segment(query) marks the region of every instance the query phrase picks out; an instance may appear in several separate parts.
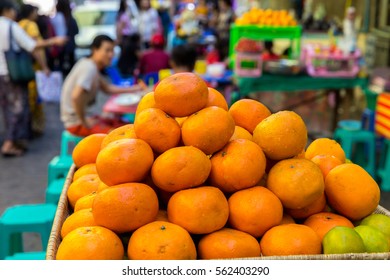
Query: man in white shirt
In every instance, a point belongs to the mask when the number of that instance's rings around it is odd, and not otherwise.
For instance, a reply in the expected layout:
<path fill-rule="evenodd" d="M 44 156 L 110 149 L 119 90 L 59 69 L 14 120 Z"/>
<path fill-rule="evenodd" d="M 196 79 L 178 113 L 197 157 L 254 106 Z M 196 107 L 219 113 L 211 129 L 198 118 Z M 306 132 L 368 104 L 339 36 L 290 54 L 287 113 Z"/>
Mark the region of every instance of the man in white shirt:
<path fill-rule="evenodd" d="M 58 45 L 62 45 L 66 42 L 66 38 L 62 37 L 56 37 L 46 40 L 36 41 L 29 37 L 19 25 L 14 21 L 16 17 L 16 8 L 13 2 L 8 0 L 1 0 L 0 3 L 0 105 L 3 111 L 6 131 L 5 135 L 5 139 L 1 147 L 1 153 L 5 156 L 19 156 L 23 154 L 23 149 L 18 146 L 18 142 L 26 143 L 26 141 L 29 137 L 29 115 L 28 98 L 27 83 L 14 83 L 9 77 L 7 63 L 5 57 L 5 51 L 9 50 L 10 44 L 10 28 L 12 28 L 13 42 L 16 49 L 23 49 L 31 53 L 38 62 L 42 58 L 35 53 L 37 49 L 49 46 Z"/>
<path fill-rule="evenodd" d="M 110 124 L 108 121 L 96 116 L 88 116 L 88 106 L 94 103 L 97 93 L 100 90 L 108 94 L 115 94 L 135 92 L 141 90 L 141 86 L 123 87 L 119 87 L 108 83 L 100 73 L 103 69 L 110 65 L 114 54 L 114 41 L 109 37 L 105 35 L 99 35 L 92 41 L 91 49 L 92 53 L 90 57 L 81 59 L 76 63 L 66 78 L 63 85 L 61 97 L 61 119 L 64 124 L 66 130 L 75 135 L 82 136 L 86 136 L 95 133 L 108 133 L 111 129 L 115 128 L 115 124 Z"/>

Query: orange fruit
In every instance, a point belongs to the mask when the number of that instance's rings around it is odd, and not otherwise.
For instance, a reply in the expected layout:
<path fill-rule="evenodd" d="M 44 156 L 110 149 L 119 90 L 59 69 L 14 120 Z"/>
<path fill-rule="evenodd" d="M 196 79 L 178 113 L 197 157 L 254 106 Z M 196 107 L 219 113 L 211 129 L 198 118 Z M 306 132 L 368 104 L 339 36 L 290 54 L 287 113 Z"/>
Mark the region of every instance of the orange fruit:
<path fill-rule="evenodd" d="M 342 215 L 352 220 L 360 220 L 374 212 L 379 204 L 380 198 L 380 190 L 378 185 L 374 179 L 361 167 L 359 165 L 347 163 L 337 166 L 329 172 L 325 180 L 325 191 L 328 203 L 332 208 Z"/>
<path fill-rule="evenodd" d="M 170 222 L 160 221 L 155 221 L 141 227 L 134 232 L 130 238 L 127 250 L 129 259 L 134 260 L 195 260 L 197 255 L 196 248 L 194 243 L 189 233 L 183 228 Z"/>
<path fill-rule="evenodd" d="M 136 229 L 146 224 L 155 220 L 159 208 L 157 195 L 152 188 L 147 185 L 139 183 L 128 183 L 126 184 L 116 185 L 102 191 L 97 194 L 94 200 L 92 208 L 93 215 L 96 223 L 118 233 L 128 232 Z"/>
<path fill-rule="evenodd" d="M 266 160 L 264 154 L 259 146 L 251 141 L 244 139 L 236 139 L 238 140 L 231 141 L 221 150 L 214 154 L 211 158 L 211 170 L 210 174 L 211 184 L 219 188 L 225 192 L 232 192 L 254 186 L 258 183 L 263 176 L 265 171 Z"/>
<path fill-rule="evenodd" d="M 267 107 L 258 101 L 250 99 L 241 99 L 236 102 L 230 107 L 229 112 L 233 118 L 235 122 L 235 124 L 242 127 L 251 133 L 253 133 L 257 125 L 264 119 L 270 116 L 272 114 Z"/>
<path fill-rule="evenodd" d="M 303 149 L 305 148 L 307 140 L 307 129 L 301 117 L 294 112 L 290 111 L 280 111 L 266 118 L 258 124 L 253 133 L 253 141 L 259 145 L 263 150 L 266 156 L 270 158 L 270 159 L 279 160 L 290 158 L 300 154 Z"/>
<path fill-rule="evenodd" d="M 200 187 L 189 189 L 179 191 L 173 194 L 168 203 L 167 211 L 168 215 L 168 220 L 173 223 L 179 225 L 185 229 L 190 233 L 195 234 L 204 234 L 213 232 L 224 227 L 228 219 L 229 213 L 229 208 L 228 203 L 222 191 L 215 187 L 204 186 Z"/>
<path fill-rule="evenodd" d="M 159 209 L 158 213 L 155 219 L 155 221 L 163 221 L 168 222 L 168 218 L 167 211 L 165 210 Z"/>
<path fill-rule="evenodd" d="M 82 197 L 77 200 L 74 207 L 74 212 L 84 209 L 92 208 L 92 205 L 95 197 L 97 193 L 97 191 L 93 191 L 93 192 Z"/>
<path fill-rule="evenodd" d="M 228 112 L 216 106 L 212 106 L 201 110 L 193 115 L 189 116 L 182 126 L 182 137 L 183 143 L 187 146 L 193 146 L 201 150 L 208 155 L 209 155 L 221 149 L 227 144 L 234 132 L 235 126 L 233 119 Z"/>
<path fill-rule="evenodd" d="M 161 110 L 156 108 L 148 108 L 137 114 L 135 119 L 134 126 L 135 132 L 137 137 L 147 142 L 156 153 L 162 153 L 171 148 L 177 146 L 180 140 L 181 136 L 181 130 L 180 126 L 177 121 Z"/>
<path fill-rule="evenodd" d="M 252 134 L 248 131 L 245 129 L 241 127 L 236 125 L 235 128 L 234 133 L 230 139 L 230 141 L 238 139 L 246 139 L 252 141 L 253 139 Z"/>
<path fill-rule="evenodd" d="M 68 201 L 72 208 L 74 208 L 77 201 L 82 197 L 91 193 L 95 191 L 97 191 L 100 180 L 97 174 L 88 174 L 90 175 L 85 175 L 76 180 L 71 183 L 68 189 L 67 194 Z"/>
<path fill-rule="evenodd" d="M 319 168 L 316 164 L 309 160 L 305 159 L 288 159 L 280 161 L 272 167 L 268 175 L 267 186 L 281 201 L 284 207 L 292 209 L 301 209 L 308 206 L 321 197 L 324 191 L 324 182 L 321 170 Z"/>
<path fill-rule="evenodd" d="M 285 224 L 276 226 L 267 231 L 261 239 L 260 244 L 263 256 L 272 256 L 295 255 L 302 255 L 321 254 L 322 247 L 320 238 L 317 235 L 310 227 L 298 224 Z"/>
<path fill-rule="evenodd" d="M 96 168 L 96 164 L 94 163 L 91 163 L 84 165 L 75 171 L 74 175 L 73 176 L 73 181 L 74 181 L 81 177 L 85 175 L 93 174 L 97 174 Z"/>
<path fill-rule="evenodd" d="M 149 171 L 153 163 L 154 157 L 152 149 L 144 140 L 138 139 L 120 139 L 122 140 L 117 140 L 111 143 L 103 149 L 102 149 L 97 158 L 96 163 L 97 170 L 100 178 L 106 185 L 110 186 L 123 183 L 140 181 L 144 179 Z"/>
<path fill-rule="evenodd" d="M 152 166 L 151 173 L 153 181 L 157 187 L 168 192 L 172 192 L 200 185 L 204 183 L 210 174 L 211 164 L 210 159 L 200 150 L 194 147 L 186 146 L 169 149 L 158 157 L 157 157 Z"/>
<path fill-rule="evenodd" d="M 235 229 L 243 231 L 248 233 L 255 237 L 260 237 L 268 230 L 274 226 L 279 225 L 283 216 L 283 208 L 279 199 L 270 191 L 264 187 L 257 186 L 247 189 L 238 191 L 232 194 L 228 199 L 230 216 L 229 214 L 229 224 Z"/>
<path fill-rule="evenodd" d="M 155 105 L 154 92 L 150 92 L 146 94 L 145 94 L 141 99 L 137 106 L 136 113 L 137 116 L 142 110 L 150 108 L 155 108 Z"/>
<path fill-rule="evenodd" d="M 111 187 L 107 185 L 103 182 L 101 181 L 100 181 L 97 191 L 98 192 L 102 191 L 102 190 Z"/>
<path fill-rule="evenodd" d="M 178 73 L 170 76 L 162 80 L 157 86 L 154 93 L 155 106 L 174 117 L 183 117 L 188 116 L 206 107 L 208 100 L 208 87 L 202 78 L 192 73 L 187 72 L 185 73 Z"/>
<path fill-rule="evenodd" d="M 199 242 L 198 247 L 198 254 L 200 259 L 214 259 L 237 258 L 260 257 L 260 247 L 257 240 L 252 236 L 244 232 L 228 228 L 224 228 L 217 231 L 203 236 Z"/>
<path fill-rule="evenodd" d="M 136 139 L 137 137 L 135 133 L 134 126 L 133 124 L 127 124 L 110 131 L 104 139 L 101 145 L 101 149 L 105 148 L 108 144 L 114 141 L 122 139 Z"/>
<path fill-rule="evenodd" d="M 303 208 L 299 209 L 285 209 L 285 211 L 295 219 L 303 219 L 308 217 L 314 214 L 324 211 L 326 206 L 326 197 L 324 192 L 323 195 L 319 198 L 309 205 Z"/>
<path fill-rule="evenodd" d="M 316 156 L 315 156 L 311 159 L 314 163 L 318 165 L 322 172 L 324 179 L 325 179 L 328 173 L 335 167 L 343 163 L 339 160 L 339 159 L 332 155 L 318 155 Z"/>
<path fill-rule="evenodd" d="M 209 87 L 208 90 L 208 101 L 206 107 L 215 106 L 219 107 L 225 110 L 226 111 L 228 111 L 228 105 L 224 96 L 224 95 L 215 89 Z"/>
<path fill-rule="evenodd" d="M 282 221 L 281 221 L 280 225 L 285 224 L 295 224 L 295 220 L 291 217 L 292 216 L 284 212 L 283 215 Z"/>
<path fill-rule="evenodd" d="M 330 155 L 334 156 L 339 159 L 342 163 L 345 163 L 346 158 L 343 150 L 340 144 L 335 141 L 335 140 L 327 138 L 321 138 L 314 140 L 307 148 L 305 154 L 306 159 L 311 159 L 318 155 Z"/>
<path fill-rule="evenodd" d="M 91 227 L 79 227 L 67 234 L 58 247 L 56 258 L 58 260 L 121 260 L 124 256 L 124 249 L 120 238 L 112 231 L 106 228 L 98 226 L 93 226 Z"/>
<path fill-rule="evenodd" d="M 67 217 L 63 224 L 61 228 L 61 237 L 62 239 L 69 233 L 73 230 L 80 227 L 91 226 L 95 226 L 97 225 L 93 217 L 92 211 L 91 207 L 87 209 L 83 209 L 74 213 Z"/>
<path fill-rule="evenodd" d="M 79 168 L 84 165 L 91 163 L 95 163 L 96 161 L 97 156 L 100 150 L 102 141 L 103 141 L 107 134 L 104 134 L 101 133 L 97 134 L 93 134 L 86 137 L 81 140 L 75 147 L 72 153 L 72 155 L 73 161 L 77 168 Z"/>
<path fill-rule="evenodd" d="M 310 216 L 304 221 L 304 225 L 308 226 L 314 230 L 319 237 L 320 237 L 321 241 L 328 231 L 337 226 L 344 226 L 352 228 L 354 228 L 354 226 L 351 221 L 350 221 L 346 218 L 340 215 L 334 213 L 324 212 L 319 212 L 321 213 L 317 213 Z"/>

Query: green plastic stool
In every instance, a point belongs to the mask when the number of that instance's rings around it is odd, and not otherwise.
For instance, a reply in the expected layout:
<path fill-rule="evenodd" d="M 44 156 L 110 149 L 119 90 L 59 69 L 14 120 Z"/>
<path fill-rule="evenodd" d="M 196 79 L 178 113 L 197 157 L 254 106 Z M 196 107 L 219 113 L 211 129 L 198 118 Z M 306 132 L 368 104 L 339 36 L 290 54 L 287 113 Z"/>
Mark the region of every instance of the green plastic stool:
<path fill-rule="evenodd" d="M 340 143 L 345 153 L 346 157 L 355 163 L 361 166 L 375 179 L 376 173 L 375 167 L 376 165 L 375 157 L 376 149 L 376 141 L 375 134 L 372 132 L 364 130 L 346 130 L 341 128 L 337 128 L 334 134 L 334 139 Z"/>
<path fill-rule="evenodd" d="M 384 149 L 381 153 L 380 157 L 378 170 L 377 175 L 381 180 L 381 182 L 380 186 L 383 191 L 390 191 L 390 140 L 386 139 L 384 142 L 384 146 L 383 144 Z"/>
<path fill-rule="evenodd" d="M 72 154 L 74 147 L 84 138 L 82 137 L 81 137 L 73 135 L 67 131 L 66 130 L 62 132 L 61 145 L 61 150 L 60 155 L 61 159 L 66 160 L 64 159 L 71 160 L 72 160 Z"/>
<path fill-rule="evenodd" d="M 73 162 L 71 158 L 61 158 L 60 156 L 56 156 L 49 162 L 48 169 L 48 185 L 52 182 L 57 179 L 64 178 L 66 177 L 70 168 L 73 163 Z"/>
<path fill-rule="evenodd" d="M 59 199 L 62 192 L 65 181 L 65 178 L 59 178 L 61 179 L 56 179 L 51 182 L 48 186 L 45 193 L 45 201 L 46 203 L 50 203 L 56 205 L 58 204 Z"/>
<path fill-rule="evenodd" d="M 11 256 L 6 257 L 5 260 L 45 260 L 46 258 L 46 252 L 25 252 L 21 253 L 17 253 Z"/>
<path fill-rule="evenodd" d="M 56 206 L 52 204 L 28 204 L 24 205 L 16 205 L 6 209 L 0 218 L 0 260 L 1 260 L 18 252 L 23 252 L 23 246 L 22 233 L 27 232 L 35 232 L 40 233 L 43 251 L 46 249 L 56 211 Z"/>

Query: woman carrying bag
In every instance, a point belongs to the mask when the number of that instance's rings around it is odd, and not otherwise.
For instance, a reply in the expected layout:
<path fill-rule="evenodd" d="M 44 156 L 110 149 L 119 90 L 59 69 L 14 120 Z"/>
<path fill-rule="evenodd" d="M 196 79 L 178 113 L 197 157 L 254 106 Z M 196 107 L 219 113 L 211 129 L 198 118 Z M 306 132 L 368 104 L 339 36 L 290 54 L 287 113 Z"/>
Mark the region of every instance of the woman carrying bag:
<path fill-rule="evenodd" d="M 3 112 L 5 124 L 5 132 L 4 141 L 1 147 L 1 152 L 3 156 L 20 156 L 23 154 L 26 142 L 29 137 L 29 114 L 28 91 L 27 87 L 31 74 L 32 65 L 28 65 L 29 60 L 27 55 L 21 56 L 23 50 L 32 54 L 37 62 L 42 65 L 41 57 L 38 50 L 45 47 L 56 45 L 63 45 L 66 41 L 66 37 L 56 37 L 46 40 L 36 41 L 27 35 L 25 31 L 15 22 L 17 12 L 15 4 L 9 0 L 2 0 L 0 3 L 0 105 Z M 19 146 L 18 143 L 24 143 L 23 147 Z M 20 57 L 24 58 L 24 62 Z"/>

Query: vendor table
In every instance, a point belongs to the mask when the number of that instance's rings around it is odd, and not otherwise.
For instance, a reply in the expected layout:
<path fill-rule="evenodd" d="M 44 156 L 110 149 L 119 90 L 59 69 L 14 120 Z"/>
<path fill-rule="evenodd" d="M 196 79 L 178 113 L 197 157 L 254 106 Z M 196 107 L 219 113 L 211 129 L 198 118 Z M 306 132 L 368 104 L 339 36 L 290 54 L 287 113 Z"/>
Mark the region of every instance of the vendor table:
<path fill-rule="evenodd" d="M 367 86 L 368 82 L 368 78 L 336 78 L 314 77 L 308 76 L 307 74 L 303 74 L 291 76 L 285 75 L 264 74 L 260 77 L 256 78 L 244 78 L 236 77 L 235 79 L 238 87 L 239 97 L 243 98 L 247 96 L 251 93 L 277 91 L 282 92 L 297 91 L 320 90 L 324 90 L 326 91 L 321 93 L 311 100 L 299 101 L 295 104 L 284 109 L 290 110 L 296 107 L 313 101 L 326 95 L 331 94 L 335 94 L 335 104 L 332 117 L 331 126 L 332 132 L 337 126 L 337 114 L 340 103 L 340 89 L 352 89 L 356 87 L 360 87 L 364 90 Z"/>

